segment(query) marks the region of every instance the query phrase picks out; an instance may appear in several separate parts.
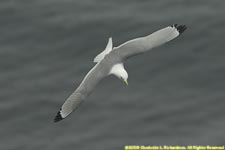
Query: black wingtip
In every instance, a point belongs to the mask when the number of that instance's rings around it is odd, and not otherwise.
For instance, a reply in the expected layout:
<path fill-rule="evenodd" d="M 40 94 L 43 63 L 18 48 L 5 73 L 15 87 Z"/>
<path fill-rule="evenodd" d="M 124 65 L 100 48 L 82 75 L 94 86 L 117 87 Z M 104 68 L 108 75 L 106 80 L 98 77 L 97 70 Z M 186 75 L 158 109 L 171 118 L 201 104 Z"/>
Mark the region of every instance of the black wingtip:
<path fill-rule="evenodd" d="M 62 118 L 60 111 L 59 111 L 55 117 L 54 122 L 57 122 L 62 120 L 63 119 L 65 118 Z"/>
<path fill-rule="evenodd" d="M 177 26 L 177 24 L 176 24 L 173 26 L 178 30 L 179 34 L 181 34 L 188 28 L 184 25 Z"/>
<path fill-rule="evenodd" d="M 175 27 L 176 29 L 178 24 L 174 24 L 170 27 Z"/>

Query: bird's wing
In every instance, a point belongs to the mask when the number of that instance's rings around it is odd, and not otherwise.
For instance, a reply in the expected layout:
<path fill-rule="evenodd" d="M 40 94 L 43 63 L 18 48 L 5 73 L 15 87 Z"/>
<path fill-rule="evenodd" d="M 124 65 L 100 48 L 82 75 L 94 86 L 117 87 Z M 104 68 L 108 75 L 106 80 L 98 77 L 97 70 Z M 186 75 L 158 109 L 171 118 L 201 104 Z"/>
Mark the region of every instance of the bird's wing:
<path fill-rule="evenodd" d="M 186 27 L 187 26 L 183 25 L 178 26 L 176 23 L 175 25 L 169 26 L 160 30 L 157 31 L 147 36 L 134 39 L 127 42 L 119 46 L 114 48 L 114 50 L 110 53 L 117 53 L 117 56 L 121 58 L 121 59 L 125 59 L 131 56 L 139 54 L 147 51 L 153 48 L 161 45 L 171 40 L 172 40 L 181 34 L 185 29 L 186 31 Z"/>
<path fill-rule="evenodd" d="M 57 122 L 65 118 L 66 117 L 77 108 L 82 101 L 92 92 L 95 87 L 99 82 L 102 78 L 104 78 L 107 74 L 104 73 L 99 66 L 99 64 L 96 64 L 88 73 L 83 80 L 79 86 L 68 98 L 62 106 L 58 112 L 54 120 L 56 122 Z"/>

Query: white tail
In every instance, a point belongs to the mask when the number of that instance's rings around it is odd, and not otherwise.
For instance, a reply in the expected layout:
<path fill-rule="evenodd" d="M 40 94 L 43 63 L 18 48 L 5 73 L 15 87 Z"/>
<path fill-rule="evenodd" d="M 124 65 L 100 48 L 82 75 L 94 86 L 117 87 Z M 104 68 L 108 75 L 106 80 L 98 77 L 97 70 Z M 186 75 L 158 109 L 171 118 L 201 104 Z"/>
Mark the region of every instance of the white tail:
<path fill-rule="evenodd" d="M 94 58 L 94 62 L 98 63 L 99 62 L 104 59 L 105 55 L 107 55 L 107 54 L 111 52 L 109 51 L 111 51 L 113 47 L 112 38 L 110 37 L 108 41 L 108 43 L 104 51 L 103 51 Z"/>

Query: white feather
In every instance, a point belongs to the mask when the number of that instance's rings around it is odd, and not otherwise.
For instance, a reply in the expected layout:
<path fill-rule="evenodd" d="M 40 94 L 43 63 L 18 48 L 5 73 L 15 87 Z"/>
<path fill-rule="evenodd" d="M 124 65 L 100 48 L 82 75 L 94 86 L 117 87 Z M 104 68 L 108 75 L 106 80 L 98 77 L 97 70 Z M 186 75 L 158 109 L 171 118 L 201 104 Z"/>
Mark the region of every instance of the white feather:
<path fill-rule="evenodd" d="M 97 63 L 104 59 L 105 55 L 106 55 L 111 52 L 111 51 L 113 47 L 112 38 L 110 37 L 108 41 L 108 43 L 104 51 L 103 51 L 95 57 L 93 62 L 96 62 Z"/>

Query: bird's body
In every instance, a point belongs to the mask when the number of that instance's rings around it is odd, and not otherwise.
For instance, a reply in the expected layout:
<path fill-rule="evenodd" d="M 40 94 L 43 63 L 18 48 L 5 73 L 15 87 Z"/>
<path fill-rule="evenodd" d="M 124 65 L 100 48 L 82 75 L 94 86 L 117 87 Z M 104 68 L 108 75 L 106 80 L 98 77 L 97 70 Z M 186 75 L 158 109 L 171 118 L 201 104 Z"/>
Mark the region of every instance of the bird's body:
<path fill-rule="evenodd" d="M 123 64 L 125 60 L 132 56 L 143 53 L 153 48 L 163 44 L 175 38 L 181 34 L 186 28 L 185 26 L 180 26 L 174 25 L 162 29 L 151 34 L 147 36 L 134 39 L 127 42 L 117 47 L 112 48 L 112 39 L 110 38 L 105 50 L 98 55 L 93 61 L 98 63 L 89 71 L 81 83 L 78 87 L 70 96 L 65 102 L 57 114 L 55 118 L 55 122 L 59 121 L 63 119 L 69 115 L 87 96 L 89 96 L 99 82 L 101 80 L 108 75 L 113 74 L 124 81 L 127 84 L 128 73 L 124 68 Z"/>

